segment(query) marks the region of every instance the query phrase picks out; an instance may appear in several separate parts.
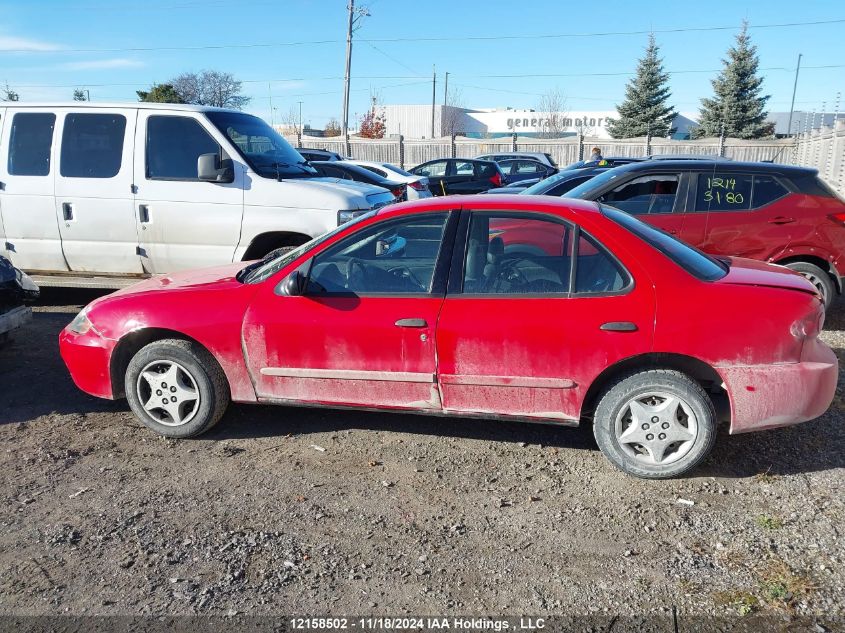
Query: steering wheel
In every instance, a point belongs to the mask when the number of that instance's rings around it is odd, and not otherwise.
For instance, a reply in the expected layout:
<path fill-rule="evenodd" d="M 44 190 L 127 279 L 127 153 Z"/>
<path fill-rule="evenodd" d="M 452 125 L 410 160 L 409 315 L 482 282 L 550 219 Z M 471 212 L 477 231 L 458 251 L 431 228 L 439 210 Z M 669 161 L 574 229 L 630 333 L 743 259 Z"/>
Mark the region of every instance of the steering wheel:
<path fill-rule="evenodd" d="M 525 261 L 524 258 L 517 258 L 501 263 L 493 279 L 493 286 L 494 290 L 500 290 L 501 284 L 506 283 L 512 286 L 522 286 L 529 282 L 517 266 L 518 262 Z"/>
<path fill-rule="evenodd" d="M 349 258 L 346 263 L 345 270 L 346 286 L 348 290 L 363 290 L 366 288 L 367 278 L 368 277 L 366 268 L 362 261 L 356 258 Z"/>
<path fill-rule="evenodd" d="M 387 271 L 404 281 L 409 281 L 419 288 L 420 290 L 425 291 L 426 289 L 424 285 L 408 267 L 404 266 L 396 266 L 387 270 Z"/>

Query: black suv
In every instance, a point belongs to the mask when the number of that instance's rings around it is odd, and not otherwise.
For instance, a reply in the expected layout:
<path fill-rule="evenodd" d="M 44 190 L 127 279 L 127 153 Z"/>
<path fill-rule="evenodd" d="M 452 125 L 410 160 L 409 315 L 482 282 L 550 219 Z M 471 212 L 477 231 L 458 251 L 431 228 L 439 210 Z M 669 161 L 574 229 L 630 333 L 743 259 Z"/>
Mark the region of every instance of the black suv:
<path fill-rule="evenodd" d="M 429 187 L 433 195 L 438 196 L 454 194 L 474 194 L 484 192 L 491 188 L 504 186 L 508 182 L 497 164 L 491 160 L 457 159 L 438 159 L 426 162 L 408 171 L 412 174 L 427 177 L 429 181 Z"/>

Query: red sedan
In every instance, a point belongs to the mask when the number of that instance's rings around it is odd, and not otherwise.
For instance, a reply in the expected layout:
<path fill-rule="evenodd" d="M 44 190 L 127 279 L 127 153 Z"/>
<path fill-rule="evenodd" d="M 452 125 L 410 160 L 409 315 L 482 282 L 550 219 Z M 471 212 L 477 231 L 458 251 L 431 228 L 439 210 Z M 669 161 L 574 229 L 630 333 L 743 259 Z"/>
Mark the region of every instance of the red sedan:
<path fill-rule="evenodd" d="M 823 414 L 833 398 L 838 372 L 836 355 L 817 338 L 825 315 L 816 288 L 796 272 L 757 261 L 711 258 L 625 213 L 590 202 L 521 196 L 479 196 L 434 199 L 392 206 L 361 217 L 295 250 L 258 262 L 156 277 L 90 303 L 60 335 L 61 353 L 78 387 L 102 398 L 126 398 L 138 418 L 153 431 L 172 437 L 198 436 L 218 422 L 229 402 L 326 405 L 397 410 L 455 416 L 541 421 L 569 425 L 591 420 L 599 447 L 616 466 L 637 477 L 664 478 L 687 472 L 713 448 L 718 423 L 727 421 L 733 434 L 804 422 Z"/>

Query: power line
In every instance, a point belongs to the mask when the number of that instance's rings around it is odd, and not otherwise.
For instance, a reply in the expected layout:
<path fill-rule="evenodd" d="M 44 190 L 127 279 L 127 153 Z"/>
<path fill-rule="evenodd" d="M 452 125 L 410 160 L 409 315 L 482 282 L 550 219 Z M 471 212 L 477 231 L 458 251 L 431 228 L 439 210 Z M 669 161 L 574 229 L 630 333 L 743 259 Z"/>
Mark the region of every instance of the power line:
<path fill-rule="evenodd" d="M 726 26 L 686 27 L 625 31 L 615 31 L 579 33 L 526 34 L 520 35 L 436 36 L 381 38 L 369 38 L 370 43 L 477 41 L 526 40 L 631 36 L 638 35 L 725 31 L 738 29 L 737 25 Z M 53 50 L 39 50 L 23 48 L 17 49 L 4 49 L 0 52 L 13 53 L 95 53 L 172 51 L 189 50 L 245 49 L 336 44 L 346 41 L 336 39 L 281 42 L 219 44 L 188 46 L 136 47 L 102 48 L 60 48 Z M 749 25 L 749 29 L 785 28 L 807 26 L 820 26 L 845 23 L 845 18 L 840 19 Z"/>

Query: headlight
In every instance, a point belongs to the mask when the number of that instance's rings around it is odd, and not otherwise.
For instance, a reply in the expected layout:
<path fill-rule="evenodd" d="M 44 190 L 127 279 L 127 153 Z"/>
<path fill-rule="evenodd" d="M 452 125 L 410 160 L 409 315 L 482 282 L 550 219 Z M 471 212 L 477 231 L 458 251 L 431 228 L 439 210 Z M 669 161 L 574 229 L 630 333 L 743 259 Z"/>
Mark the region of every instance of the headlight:
<path fill-rule="evenodd" d="M 342 225 L 354 219 L 359 216 L 370 212 L 370 209 L 364 209 L 362 210 L 342 210 L 338 212 L 338 226 Z"/>
<path fill-rule="evenodd" d="M 68 329 L 76 334 L 83 335 L 92 329 L 92 324 L 88 318 L 87 313 L 87 308 L 85 308 L 77 315 L 69 325 Z"/>

